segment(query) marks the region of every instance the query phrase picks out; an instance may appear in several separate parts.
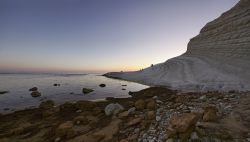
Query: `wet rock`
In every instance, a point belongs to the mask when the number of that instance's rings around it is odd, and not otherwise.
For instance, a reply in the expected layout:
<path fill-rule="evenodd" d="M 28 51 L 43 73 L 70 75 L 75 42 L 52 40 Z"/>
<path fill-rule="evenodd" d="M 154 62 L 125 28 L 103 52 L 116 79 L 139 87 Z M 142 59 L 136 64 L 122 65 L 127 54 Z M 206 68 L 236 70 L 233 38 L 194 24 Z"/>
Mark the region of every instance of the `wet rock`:
<path fill-rule="evenodd" d="M 33 91 L 31 94 L 32 97 L 37 97 L 41 96 L 41 93 L 37 91 Z"/>
<path fill-rule="evenodd" d="M 83 88 L 82 91 L 83 94 L 87 94 L 93 92 L 95 90 L 87 88 Z"/>
<path fill-rule="evenodd" d="M 150 99 L 150 101 L 149 99 L 146 105 L 146 108 L 150 110 L 155 110 L 156 106 L 156 103 L 154 99 Z"/>
<path fill-rule="evenodd" d="M 101 84 L 98 86 L 102 87 L 106 87 L 106 84 Z"/>
<path fill-rule="evenodd" d="M 73 123 L 70 121 L 66 121 L 68 122 L 65 122 L 59 125 L 56 130 L 56 136 L 61 137 L 71 138 L 71 137 L 75 136 L 76 133 L 75 132 L 73 129 Z"/>
<path fill-rule="evenodd" d="M 204 113 L 203 117 L 203 121 L 208 122 L 212 121 L 216 121 L 218 119 L 217 115 L 218 109 L 215 107 L 207 107 L 203 110 L 205 110 Z"/>
<path fill-rule="evenodd" d="M 54 84 L 52 85 L 54 86 L 59 86 L 61 85 L 56 83 Z"/>
<path fill-rule="evenodd" d="M 123 110 L 124 110 L 124 107 L 121 105 L 117 103 L 115 104 L 112 103 L 112 104 L 107 105 L 105 108 L 105 114 L 108 116 L 112 115 L 116 115 L 117 114 Z"/>
<path fill-rule="evenodd" d="M 78 125 L 82 124 L 85 125 L 83 124 L 88 124 L 88 119 L 86 117 L 82 116 L 78 116 L 76 117 L 75 117 L 73 121 L 74 123 L 74 124 Z"/>
<path fill-rule="evenodd" d="M 122 88 L 122 90 L 127 90 L 124 88 Z"/>
<path fill-rule="evenodd" d="M 36 87 L 32 87 L 34 88 L 30 88 L 29 91 L 38 91 L 38 88 Z"/>
<path fill-rule="evenodd" d="M 137 101 L 136 101 L 134 105 L 135 105 L 135 108 L 139 110 L 143 110 L 145 107 L 145 101 L 141 99 Z"/>
<path fill-rule="evenodd" d="M 121 85 L 124 86 L 128 86 L 126 85 Z"/>

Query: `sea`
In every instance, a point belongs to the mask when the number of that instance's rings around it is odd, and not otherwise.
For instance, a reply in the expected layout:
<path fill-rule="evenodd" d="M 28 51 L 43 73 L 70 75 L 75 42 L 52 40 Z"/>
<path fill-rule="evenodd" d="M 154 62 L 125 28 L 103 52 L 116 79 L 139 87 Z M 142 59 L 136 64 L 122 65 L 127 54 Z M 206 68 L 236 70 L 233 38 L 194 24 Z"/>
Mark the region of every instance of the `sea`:
<path fill-rule="evenodd" d="M 103 76 L 99 74 L 44 74 L 39 74 L 29 73 L 31 74 L 23 73 L 18 74 L 10 73 L 4 73 L 0 75 L 0 91 L 8 91 L 8 93 L 0 94 L 0 113 L 8 113 L 19 110 L 30 108 L 38 107 L 41 102 L 48 100 L 52 100 L 58 105 L 67 102 L 72 102 L 80 100 L 89 100 L 94 101 L 105 100 L 105 98 L 110 97 L 124 98 L 131 97 L 128 93 L 130 91 L 138 91 L 143 89 L 148 88 L 148 86 L 132 82 L 115 79 L 108 78 Z M 33 87 L 37 87 L 39 92 L 41 92 L 41 97 L 32 97 L 29 89 Z M 82 94 L 82 88 L 89 88 L 95 90 L 88 94 Z M 99 84 L 106 84 L 106 87 L 100 87 Z M 54 86 L 54 84 L 60 84 L 60 86 Z"/>

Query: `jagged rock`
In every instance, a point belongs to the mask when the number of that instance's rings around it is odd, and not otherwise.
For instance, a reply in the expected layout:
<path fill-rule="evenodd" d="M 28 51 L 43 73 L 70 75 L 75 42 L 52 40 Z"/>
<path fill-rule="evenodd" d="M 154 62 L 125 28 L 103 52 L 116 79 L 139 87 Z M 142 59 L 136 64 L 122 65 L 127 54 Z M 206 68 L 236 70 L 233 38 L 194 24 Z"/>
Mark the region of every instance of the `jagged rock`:
<path fill-rule="evenodd" d="M 112 103 L 112 104 L 107 105 L 105 108 L 105 113 L 107 116 L 114 115 L 118 114 L 120 111 L 124 110 L 124 107 L 121 105 L 117 103 L 115 104 Z"/>

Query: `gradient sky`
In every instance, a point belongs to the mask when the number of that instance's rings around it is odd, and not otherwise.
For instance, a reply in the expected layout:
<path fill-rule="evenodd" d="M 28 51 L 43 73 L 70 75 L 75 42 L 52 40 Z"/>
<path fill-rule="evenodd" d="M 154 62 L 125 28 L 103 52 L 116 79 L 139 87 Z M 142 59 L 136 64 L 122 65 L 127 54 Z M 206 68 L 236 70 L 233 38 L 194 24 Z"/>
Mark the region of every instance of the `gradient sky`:
<path fill-rule="evenodd" d="M 163 62 L 172 57 L 178 56 L 186 51 L 187 44 L 190 39 L 199 33 L 200 29 L 208 22 L 216 18 L 236 4 L 240 0 L 0 0 L 0 72 L 32 72 L 36 71 L 40 72 L 63 71 L 104 71 L 136 70 L 147 67 L 151 64 Z"/>

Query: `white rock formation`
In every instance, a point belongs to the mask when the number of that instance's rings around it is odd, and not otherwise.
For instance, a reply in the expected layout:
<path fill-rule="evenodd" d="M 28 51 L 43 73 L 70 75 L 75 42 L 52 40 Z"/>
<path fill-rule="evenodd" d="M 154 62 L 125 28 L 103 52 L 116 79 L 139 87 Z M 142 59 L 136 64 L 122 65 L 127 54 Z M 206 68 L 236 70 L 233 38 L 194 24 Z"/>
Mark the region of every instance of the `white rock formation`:
<path fill-rule="evenodd" d="M 197 91 L 218 90 L 222 91 L 235 90 L 241 90 L 243 91 L 250 90 L 250 0 L 241 0 L 237 5 L 227 12 L 221 15 L 220 17 L 209 23 L 201 30 L 200 34 L 192 39 L 189 43 L 187 48 L 187 52 L 180 56 L 170 59 L 163 63 L 147 68 L 142 71 L 128 72 L 119 72 L 107 73 L 106 76 L 128 80 L 154 86 L 166 86 L 174 89 L 178 89 L 186 91 Z"/>

